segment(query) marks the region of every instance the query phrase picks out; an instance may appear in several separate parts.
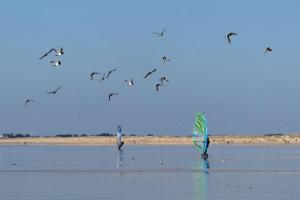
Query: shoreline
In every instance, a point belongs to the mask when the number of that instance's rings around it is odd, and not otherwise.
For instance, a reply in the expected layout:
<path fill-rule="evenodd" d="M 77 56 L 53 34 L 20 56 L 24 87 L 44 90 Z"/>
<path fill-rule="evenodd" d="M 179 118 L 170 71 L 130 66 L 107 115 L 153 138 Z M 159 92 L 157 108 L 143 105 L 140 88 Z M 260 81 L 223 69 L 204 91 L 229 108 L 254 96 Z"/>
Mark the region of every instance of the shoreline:
<path fill-rule="evenodd" d="M 116 145 L 116 137 L 106 136 L 86 136 L 84 137 L 37 137 L 15 138 L 0 138 L 0 145 Z M 248 136 L 234 135 L 210 136 L 211 145 L 212 144 L 216 145 L 221 144 L 242 144 L 240 145 L 265 144 L 300 144 L 300 134 L 279 135 L 273 134 L 275 135 L 262 135 Z M 192 140 L 191 136 L 125 136 L 123 137 L 125 144 L 133 144 L 164 145 L 185 145 L 192 144 Z"/>

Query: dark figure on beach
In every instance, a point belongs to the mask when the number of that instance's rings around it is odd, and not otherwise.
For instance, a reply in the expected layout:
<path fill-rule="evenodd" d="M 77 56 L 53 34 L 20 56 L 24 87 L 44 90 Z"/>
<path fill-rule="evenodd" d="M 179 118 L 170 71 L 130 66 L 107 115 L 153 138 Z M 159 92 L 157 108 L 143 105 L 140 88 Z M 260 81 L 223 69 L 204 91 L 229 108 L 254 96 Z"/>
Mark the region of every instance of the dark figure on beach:
<path fill-rule="evenodd" d="M 117 129 L 117 145 L 119 150 L 121 150 L 121 148 L 124 144 L 124 140 L 123 142 L 122 139 L 121 126 L 118 126 Z"/>

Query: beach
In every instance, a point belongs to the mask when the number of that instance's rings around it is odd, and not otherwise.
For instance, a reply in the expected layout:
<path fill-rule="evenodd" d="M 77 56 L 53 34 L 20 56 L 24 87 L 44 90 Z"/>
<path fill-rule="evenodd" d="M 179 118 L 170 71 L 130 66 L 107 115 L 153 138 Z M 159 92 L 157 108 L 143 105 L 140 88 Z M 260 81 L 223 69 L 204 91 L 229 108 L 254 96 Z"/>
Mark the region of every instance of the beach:
<path fill-rule="evenodd" d="M 15 138 L 0 138 L 0 145 L 19 145 L 17 144 L 25 145 L 23 144 L 52 145 L 111 145 L 116 144 L 116 137 L 112 136 L 87 136 L 83 137 L 37 137 Z M 245 144 L 249 145 L 254 144 L 300 144 L 300 134 L 289 134 L 285 135 L 277 134 L 267 134 L 263 135 L 250 136 L 234 135 L 228 135 L 210 136 L 211 144 Z M 191 136 L 123 136 L 125 144 L 137 144 L 160 145 L 184 145 L 191 144 L 192 140 Z"/>

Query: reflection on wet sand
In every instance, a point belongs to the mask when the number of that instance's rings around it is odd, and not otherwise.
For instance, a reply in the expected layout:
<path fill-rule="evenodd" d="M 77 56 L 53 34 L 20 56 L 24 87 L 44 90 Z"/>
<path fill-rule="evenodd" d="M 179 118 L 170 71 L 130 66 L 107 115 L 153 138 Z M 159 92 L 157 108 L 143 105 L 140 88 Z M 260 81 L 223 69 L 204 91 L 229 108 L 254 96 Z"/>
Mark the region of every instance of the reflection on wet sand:
<path fill-rule="evenodd" d="M 125 175 L 124 174 L 124 173 L 121 169 L 123 165 L 124 158 L 124 154 L 123 149 L 116 149 L 117 153 L 117 170 L 118 168 L 117 173 L 118 177 L 121 176 Z"/>
<path fill-rule="evenodd" d="M 117 167 L 119 170 L 122 166 L 124 157 L 123 152 L 123 150 L 122 149 L 118 150 L 117 148 Z"/>
<path fill-rule="evenodd" d="M 207 198 L 207 184 L 209 172 L 209 163 L 208 159 L 203 159 L 199 158 L 196 162 L 194 169 L 199 170 L 199 171 L 195 173 L 195 191 L 196 197 L 197 199 L 206 200 Z"/>

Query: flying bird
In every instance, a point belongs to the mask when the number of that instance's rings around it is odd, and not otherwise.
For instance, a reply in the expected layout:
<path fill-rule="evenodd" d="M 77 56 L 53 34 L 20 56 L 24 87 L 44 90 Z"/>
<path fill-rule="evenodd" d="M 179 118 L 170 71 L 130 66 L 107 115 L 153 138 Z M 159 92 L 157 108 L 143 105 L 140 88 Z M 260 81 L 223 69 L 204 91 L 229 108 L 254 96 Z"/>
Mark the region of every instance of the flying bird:
<path fill-rule="evenodd" d="M 160 37 L 163 37 L 166 30 L 166 28 L 164 28 L 162 32 L 154 32 L 152 33 Z"/>
<path fill-rule="evenodd" d="M 235 35 L 237 35 L 237 33 L 231 32 L 227 34 L 226 37 L 228 43 L 231 44 L 231 37 Z"/>
<path fill-rule="evenodd" d="M 133 86 L 134 82 L 133 79 L 129 79 L 131 80 L 124 80 L 127 84 L 129 86 Z"/>
<path fill-rule="evenodd" d="M 92 72 L 90 75 L 90 79 L 93 80 L 94 76 L 100 74 L 99 72 Z"/>
<path fill-rule="evenodd" d="M 112 96 L 115 95 L 120 95 L 117 93 L 110 93 L 108 96 L 108 101 L 110 101 Z"/>
<path fill-rule="evenodd" d="M 32 99 L 28 99 L 26 100 L 24 105 L 25 105 L 26 108 L 27 106 L 27 104 L 35 101 Z"/>
<path fill-rule="evenodd" d="M 55 52 L 55 56 L 60 56 L 64 54 L 64 51 L 62 47 L 58 49 L 51 49 Z"/>
<path fill-rule="evenodd" d="M 99 81 L 104 81 L 105 79 L 105 74 L 104 72 L 102 78 L 101 77 Z"/>
<path fill-rule="evenodd" d="M 61 65 L 61 61 L 50 61 L 50 63 L 51 63 L 53 67 L 59 67 L 57 66 Z"/>
<path fill-rule="evenodd" d="M 146 78 L 150 75 L 156 71 L 158 70 L 156 68 L 146 74 L 144 77 L 145 78 Z"/>
<path fill-rule="evenodd" d="M 40 60 L 44 58 L 44 57 L 48 56 L 49 53 L 51 53 L 52 49 L 50 50 L 38 59 Z"/>
<path fill-rule="evenodd" d="M 41 57 L 39 58 L 40 60 L 47 56 L 49 56 L 47 55 L 54 51 L 55 52 L 55 56 L 59 56 L 64 54 L 64 51 L 62 47 L 58 49 L 51 48 L 53 49 L 51 49 Z"/>
<path fill-rule="evenodd" d="M 169 80 L 164 76 L 159 79 L 162 85 L 164 82 L 169 82 Z"/>
<path fill-rule="evenodd" d="M 59 91 L 57 90 L 60 90 L 60 86 L 57 87 L 59 88 L 57 88 L 53 91 L 50 91 L 46 93 L 48 94 L 55 94 Z"/>
<path fill-rule="evenodd" d="M 158 91 L 160 86 L 164 86 L 164 84 L 159 83 L 157 84 L 156 85 L 156 91 Z"/>
<path fill-rule="evenodd" d="M 118 69 L 112 69 L 114 70 L 110 70 L 107 75 L 106 78 L 108 78 L 112 72 L 116 71 Z"/>
<path fill-rule="evenodd" d="M 267 47 L 264 51 L 264 53 L 268 53 L 272 52 L 272 48 L 271 47 Z"/>
<path fill-rule="evenodd" d="M 165 62 L 169 62 L 172 61 L 165 56 L 163 56 L 162 59 L 163 64 L 167 63 Z"/>

